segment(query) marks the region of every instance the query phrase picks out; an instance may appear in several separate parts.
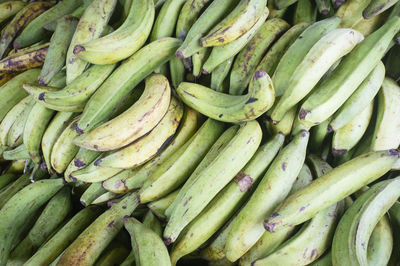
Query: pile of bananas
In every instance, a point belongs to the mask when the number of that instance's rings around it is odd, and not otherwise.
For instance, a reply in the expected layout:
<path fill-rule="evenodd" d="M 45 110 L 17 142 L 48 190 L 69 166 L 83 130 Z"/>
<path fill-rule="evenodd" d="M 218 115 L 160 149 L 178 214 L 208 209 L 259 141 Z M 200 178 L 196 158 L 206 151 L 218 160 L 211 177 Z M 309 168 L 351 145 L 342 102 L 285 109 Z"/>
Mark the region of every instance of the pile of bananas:
<path fill-rule="evenodd" d="M 134 265 L 153 266 L 176 265 L 308 265 L 361 266 L 400 265 L 400 85 L 400 0 L 189 0 L 102 0 L 20 1 L 0 0 L 0 231 L 0 266 L 7 265 Z"/>

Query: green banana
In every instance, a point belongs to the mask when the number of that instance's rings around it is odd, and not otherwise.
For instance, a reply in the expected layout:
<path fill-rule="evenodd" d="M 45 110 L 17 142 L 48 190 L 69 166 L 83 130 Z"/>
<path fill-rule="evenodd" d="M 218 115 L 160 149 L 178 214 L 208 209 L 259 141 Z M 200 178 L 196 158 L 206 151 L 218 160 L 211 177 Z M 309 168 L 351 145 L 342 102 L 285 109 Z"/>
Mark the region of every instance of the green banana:
<path fill-rule="evenodd" d="M 263 12 L 267 2 L 266 0 L 242 0 L 237 3 L 235 8 L 221 21 L 212 28 L 207 35 L 201 38 L 199 43 L 202 47 L 223 46 L 241 37 L 252 28 L 263 15 Z"/>
<path fill-rule="evenodd" d="M 22 1 L 7 1 L 9 2 L 4 2 L 0 4 L 0 23 L 5 21 L 9 18 L 12 17 L 19 12 L 22 8 L 26 6 L 26 3 Z"/>
<path fill-rule="evenodd" d="M 109 203 L 111 201 L 119 198 L 120 196 L 120 194 L 117 194 L 112 192 L 106 191 L 106 192 L 100 195 L 100 196 L 93 200 L 92 204 L 97 205 Z"/>
<path fill-rule="evenodd" d="M 293 24 L 297 24 L 303 22 L 314 23 L 316 20 L 317 14 L 317 10 L 315 6 L 311 0 L 299 0 L 296 5 L 293 18 Z"/>
<path fill-rule="evenodd" d="M 89 183 L 98 182 L 109 179 L 110 178 L 124 171 L 123 170 L 123 169 L 107 167 L 98 167 L 95 163 L 96 161 L 100 159 L 102 155 L 99 155 L 92 163 L 85 167 L 79 170 L 73 172 L 69 174 L 68 179 L 68 181 L 73 182 L 75 182 L 80 181 Z M 71 158 L 71 162 L 72 160 L 74 158 Z"/>
<path fill-rule="evenodd" d="M 337 16 L 341 18 L 340 28 L 341 27 L 346 27 L 344 28 L 352 27 L 357 24 L 357 23 L 363 19 L 362 12 L 367 6 L 369 3 L 369 1 L 358 0 L 355 0 L 351 1 L 345 1 L 345 3 L 336 11 L 335 16 Z"/>
<path fill-rule="evenodd" d="M 245 33 L 235 40 L 229 43 L 222 46 L 213 47 L 211 53 L 203 65 L 202 73 L 206 74 L 211 73 L 215 68 L 226 60 L 239 53 L 240 51 L 249 41 L 256 33 L 258 29 L 262 26 L 268 16 L 269 12 L 267 8 L 265 8 L 264 11 L 255 24 Z"/>
<path fill-rule="evenodd" d="M 171 254 L 171 259 L 173 266 L 183 256 L 195 250 L 214 234 L 229 218 L 251 193 L 253 184 L 257 184 L 262 174 L 271 162 L 282 145 L 285 137 L 281 134 L 277 134 L 265 144 L 260 146 L 252 158 L 247 164 L 236 176 L 207 206 L 184 230 L 173 247 Z"/>
<path fill-rule="evenodd" d="M 192 183 L 183 196 L 176 204 L 169 219 L 163 235 L 166 243 L 171 243 L 175 241 L 182 229 L 198 215 L 221 189 L 231 180 L 250 159 L 260 144 L 262 132 L 258 122 L 253 121 L 242 124 L 235 135 L 226 146 L 204 170 L 200 172 L 196 178 Z M 216 181 L 213 177 L 216 175 L 220 177 Z M 227 167 L 226 162 L 230 161 L 230 167 Z"/>
<path fill-rule="evenodd" d="M 316 87 L 307 99 L 302 105 L 299 114 L 300 121 L 303 127 L 311 127 L 324 121 L 340 108 L 341 105 L 345 102 L 380 61 L 394 36 L 400 30 L 400 17 L 394 17 L 372 34 L 370 35 L 346 56 L 332 73 Z"/>
<path fill-rule="evenodd" d="M 269 18 L 283 18 L 287 10 L 286 6 L 285 8 L 283 8 L 277 9 L 275 5 L 275 0 L 273 1 L 267 1 L 267 8 L 269 9 L 270 13 Z M 293 0 L 295 1 L 297 0 Z"/>
<path fill-rule="evenodd" d="M 274 18 L 266 21 L 257 31 L 254 36 L 246 45 L 237 56 L 234 62 L 230 75 L 230 79 L 229 94 L 237 95 L 241 95 L 246 88 L 250 80 L 254 73 L 256 67 L 262 59 L 262 57 L 273 42 L 290 27 L 288 23 L 283 20 L 278 18 Z"/>
<path fill-rule="evenodd" d="M 385 68 L 382 62 L 379 62 L 378 64 L 371 72 L 350 97 L 346 101 L 334 115 L 332 120 L 329 122 L 328 131 L 334 131 L 338 130 L 344 126 L 352 120 L 364 109 L 369 105 L 375 96 L 378 92 L 381 86 L 385 76 Z"/>
<path fill-rule="evenodd" d="M 78 152 L 68 166 L 64 172 L 64 178 L 67 182 L 71 182 L 74 181 L 70 179 L 70 175 L 71 173 L 82 169 L 93 162 L 96 158 L 98 158 L 101 153 L 96 151 L 89 150 L 82 148 L 80 148 Z"/>
<path fill-rule="evenodd" d="M 0 194 L 3 190 L 3 189 L 8 187 L 8 185 L 15 181 L 18 177 L 19 176 L 14 173 L 5 173 L 0 176 Z"/>
<path fill-rule="evenodd" d="M 218 92 L 201 85 L 185 82 L 181 83 L 177 90 L 178 94 L 185 104 L 205 115 L 213 119 L 225 122 L 238 123 L 255 119 L 264 113 L 274 104 L 275 96 L 272 82 L 269 76 L 263 71 L 257 70 L 254 75 L 250 83 L 247 95 L 231 95 Z"/>
<path fill-rule="evenodd" d="M 280 132 L 284 134 L 286 136 L 290 135 L 297 112 L 297 106 L 294 106 L 286 113 L 282 119 L 278 124 L 274 124 L 271 119 L 267 118 L 269 119 L 264 120 L 264 125 L 266 126 L 267 130 L 270 134 L 276 134 Z M 273 108 L 269 110 L 273 110 Z M 267 114 L 268 116 L 268 111 Z"/>
<path fill-rule="evenodd" d="M 397 0 L 371 0 L 367 7 L 363 10 L 362 14 L 365 19 L 369 19 L 376 16 L 381 13 L 388 9 L 394 5 L 399 1 Z"/>
<path fill-rule="evenodd" d="M 326 16 L 332 11 L 331 1 L 329 0 L 315 0 L 316 5 L 319 13 Z"/>
<path fill-rule="evenodd" d="M 371 145 L 371 149 L 375 151 L 380 150 L 384 150 L 392 148 L 397 148 L 400 144 L 400 139 L 395 132 L 397 131 L 400 126 L 400 121 L 398 118 L 400 110 L 398 104 L 400 100 L 400 88 L 398 84 L 393 80 L 389 78 L 384 78 L 381 89 L 378 95 L 378 103 L 377 118 L 376 123 Z"/>
<path fill-rule="evenodd" d="M 330 251 L 321 255 L 317 260 L 310 264 L 308 265 L 313 266 L 332 266 L 332 256 L 331 251 Z"/>
<path fill-rule="evenodd" d="M 47 180 L 42 180 L 32 183 L 16 193 L 0 210 L 0 215 L 2 218 L 0 224 L 0 251 L 1 249 L 0 258 L 0 264 L 5 265 L 9 256 L 12 243 L 19 235 L 20 231 L 27 219 L 47 201 L 64 185 L 62 179 L 49 179 Z"/>
<path fill-rule="evenodd" d="M 204 63 L 208 58 L 211 52 L 211 48 L 204 48 L 192 55 L 192 61 L 193 75 L 196 79 L 197 78 L 201 75 L 202 67 Z"/>
<path fill-rule="evenodd" d="M 118 265 L 120 265 L 129 254 L 130 250 L 125 245 L 125 243 L 121 243 L 121 242 L 117 240 L 113 240 L 107 247 L 103 253 L 101 255 L 96 261 L 97 262 L 93 265 L 99 266 Z"/>
<path fill-rule="evenodd" d="M 86 105 L 80 120 L 78 122 L 76 129 L 79 133 L 87 132 L 100 123 L 105 122 L 110 116 L 113 109 L 127 96 L 129 92 L 157 67 L 169 60 L 181 42 L 174 38 L 163 38 L 146 45 L 126 60 L 117 68 L 97 90 L 92 96 Z"/>
<path fill-rule="evenodd" d="M 226 93 L 229 91 L 225 88 L 228 86 L 225 86 L 224 82 L 229 74 L 234 60 L 234 57 L 233 57 L 226 59 L 224 62 L 219 65 L 212 71 L 211 76 L 210 88 L 218 92 Z"/>
<path fill-rule="evenodd" d="M 130 215 L 136 208 L 139 205 L 136 193 L 129 193 L 122 200 L 112 206 L 89 225 L 65 250 L 58 262 L 58 266 L 75 264 L 76 265 L 92 265 L 101 254 L 102 252 L 123 227 L 123 219 L 126 215 Z"/>
<path fill-rule="evenodd" d="M 269 232 L 273 232 L 290 225 L 296 225 L 306 221 L 313 217 L 319 211 L 343 199 L 354 192 L 377 179 L 387 172 L 399 157 L 399 152 L 396 150 L 386 150 L 388 151 L 373 152 L 357 157 L 341 165 L 314 181 L 309 185 L 288 197 L 273 214 L 264 221 L 264 226 Z"/>
<path fill-rule="evenodd" d="M 332 120 L 328 119 L 316 126 L 311 129 L 310 140 L 310 150 L 314 152 L 315 153 L 319 154 L 322 152 L 322 148 L 324 147 L 323 143 L 327 140 L 328 132 L 329 134 L 328 129 L 329 122 Z M 298 120 L 298 116 L 296 116 L 296 120 Z"/>
<path fill-rule="evenodd" d="M 162 236 L 162 226 L 160 222 L 156 216 L 155 216 L 151 210 L 148 210 L 146 214 L 143 219 L 143 225 L 147 227 L 157 234 L 161 239 Z"/>
<path fill-rule="evenodd" d="M 124 226 L 131 236 L 132 249 L 132 253 L 134 256 L 136 265 L 163 266 L 171 265 L 169 256 L 168 251 L 161 238 L 154 232 L 138 221 L 132 217 L 124 217 Z"/>
<path fill-rule="evenodd" d="M 95 64 L 109 64 L 117 62 L 130 56 L 136 52 L 145 42 L 150 33 L 154 20 L 155 13 L 153 1 L 139 0 L 133 0 L 129 10 L 128 16 L 120 27 L 113 32 L 103 37 L 85 42 L 79 43 L 75 46 L 74 51 L 80 59 Z"/>
<path fill-rule="evenodd" d="M 272 112 L 271 117 L 274 122 L 277 123 L 282 119 L 288 110 L 299 103 L 304 98 L 309 94 L 323 76 L 331 67 L 334 63 L 350 52 L 357 44 L 363 40 L 363 35 L 351 29 L 334 29 L 323 36 L 320 40 L 316 42 L 305 56 L 293 73 L 282 96 L 277 103 Z"/>
<path fill-rule="evenodd" d="M 91 183 L 81 196 L 80 199 L 80 203 L 85 207 L 93 204 L 93 201 L 103 194 L 107 192 L 102 186 L 101 182 L 96 182 L 98 183 Z"/>
<path fill-rule="evenodd" d="M 258 241 L 265 231 L 262 222 L 283 200 L 287 196 L 301 169 L 305 159 L 307 145 L 309 137 L 309 132 L 303 131 L 294 138 L 290 143 L 281 150 L 270 166 L 252 195 L 249 200 L 233 221 L 226 243 L 225 250 L 226 257 L 233 262 L 237 260 L 241 257 Z"/>
<path fill-rule="evenodd" d="M 398 65 L 400 61 L 399 59 L 400 57 L 400 46 L 398 45 L 394 45 L 388 53 L 384 62 L 386 67 L 386 75 L 391 78 L 399 82 L 400 78 L 400 68 Z"/>
<path fill-rule="evenodd" d="M 79 21 L 67 51 L 66 58 L 67 84 L 69 84 L 85 70 L 89 63 L 80 59 L 76 54 L 80 49 L 75 45 L 81 44 L 100 37 L 112 14 L 118 0 L 93 0 L 90 5 L 86 8 Z"/>
<path fill-rule="evenodd" d="M 292 5 L 298 1 L 296 0 L 273 0 L 274 6 L 275 8 L 279 10 L 284 9 Z"/>
<path fill-rule="evenodd" d="M 176 89 L 181 82 L 185 79 L 185 68 L 184 64 L 182 60 L 176 57 L 174 57 L 169 61 L 169 65 L 171 80 L 172 86 Z"/>
<path fill-rule="evenodd" d="M 147 206 L 154 214 L 156 216 L 161 220 L 166 220 L 166 217 L 164 213 L 166 209 L 170 206 L 179 192 L 179 190 L 177 190 L 173 192 L 164 197 L 157 200 L 151 202 L 147 204 Z"/>
<path fill-rule="evenodd" d="M 371 265 L 383 266 L 388 264 L 393 248 L 393 233 L 391 228 L 390 221 L 386 215 L 381 218 L 381 219 L 376 225 L 374 229 L 368 242 L 367 257 L 368 264 Z"/>
<path fill-rule="evenodd" d="M 364 35 L 366 37 L 372 33 L 376 30 L 381 26 L 383 25 L 387 18 L 387 12 L 378 15 L 370 19 L 363 19 L 353 26 L 352 28 L 358 31 Z"/>

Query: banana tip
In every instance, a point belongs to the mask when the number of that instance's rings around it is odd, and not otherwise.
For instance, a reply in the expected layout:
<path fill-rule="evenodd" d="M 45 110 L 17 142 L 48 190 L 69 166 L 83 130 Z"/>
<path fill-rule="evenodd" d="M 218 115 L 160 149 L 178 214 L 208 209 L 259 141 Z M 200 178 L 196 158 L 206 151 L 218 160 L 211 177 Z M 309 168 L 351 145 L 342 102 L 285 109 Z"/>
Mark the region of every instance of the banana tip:
<path fill-rule="evenodd" d="M 389 152 L 390 155 L 400 157 L 399 150 L 395 149 L 390 149 Z"/>
<path fill-rule="evenodd" d="M 76 45 L 74 48 L 73 52 L 75 55 L 81 52 L 87 50 L 81 45 Z"/>
<path fill-rule="evenodd" d="M 268 232 L 273 233 L 274 233 L 274 229 L 275 225 L 274 223 L 268 223 L 266 220 L 264 223 L 264 227 Z"/>
<path fill-rule="evenodd" d="M 21 46 L 17 41 L 14 41 L 13 44 L 14 49 L 18 50 L 19 48 L 20 50 Z"/>
<path fill-rule="evenodd" d="M 40 168 L 42 171 L 46 171 L 47 169 L 47 167 L 46 162 L 45 164 L 44 162 L 40 164 Z"/>
<path fill-rule="evenodd" d="M 324 15 L 328 15 L 329 14 L 329 10 L 327 9 L 323 9 L 322 11 L 321 9 L 321 14 Z"/>
<path fill-rule="evenodd" d="M 87 205 L 84 200 L 80 200 L 80 203 L 85 207 L 87 207 Z"/>
<path fill-rule="evenodd" d="M 202 73 L 206 75 L 210 73 L 204 69 L 202 69 Z"/>
<path fill-rule="evenodd" d="M 254 75 L 255 80 L 257 80 L 267 75 L 267 73 L 265 71 L 261 70 L 257 70 Z"/>
<path fill-rule="evenodd" d="M 167 247 L 168 246 L 172 244 L 172 240 L 169 236 L 169 238 L 164 239 L 164 243 Z"/>
<path fill-rule="evenodd" d="M 183 59 L 185 58 L 182 51 L 178 50 L 177 50 L 175 54 L 178 58 Z"/>
<path fill-rule="evenodd" d="M 43 86 L 47 85 L 45 80 L 43 78 L 39 78 L 38 81 L 39 84 Z"/>
<path fill-rule="evenodd" d="M 329 124 L 327 128 L 327 132 L 330 133 L 334 131 L 333 127 Z"/>
<path fill-rule="evenodd" d="M 348 151 L 347 149 L 338 149 L 332 148 L 332 155 L 335 157 L 341 157 L 345 155 Z"/>

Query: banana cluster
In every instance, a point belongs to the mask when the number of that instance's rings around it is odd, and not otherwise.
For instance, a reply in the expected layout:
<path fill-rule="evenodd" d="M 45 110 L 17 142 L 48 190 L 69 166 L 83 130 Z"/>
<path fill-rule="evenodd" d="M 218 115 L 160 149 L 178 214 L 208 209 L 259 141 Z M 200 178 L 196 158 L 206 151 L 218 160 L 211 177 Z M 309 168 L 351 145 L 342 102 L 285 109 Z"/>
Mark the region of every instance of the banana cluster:
<path fill-rule="evenodd" d="M 400 264 L 400 33 L 400 0 L 41 0 L 0 0 L 0 266 L 37 265 L 137 265 L 150 266 L 201 265 L 274 265 L 392 266 Z"/>

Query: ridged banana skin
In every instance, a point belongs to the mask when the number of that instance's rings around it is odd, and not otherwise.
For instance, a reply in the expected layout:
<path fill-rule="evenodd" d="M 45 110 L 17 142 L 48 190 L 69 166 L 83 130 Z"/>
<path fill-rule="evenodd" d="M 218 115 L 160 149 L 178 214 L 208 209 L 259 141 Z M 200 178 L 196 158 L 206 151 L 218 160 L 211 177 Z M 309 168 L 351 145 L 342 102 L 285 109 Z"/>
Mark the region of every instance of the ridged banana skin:
<path fill-rule="evenodd" d="M 204 36 L 213 26 L 224 18 L 236 5 L 238 1 L 228 0 L 213 0 L 211 4 L 204 11 L 192 26 L 186 36 L 184 41 L 180 47 L 176 50 L 176 56 L 182 59 L 187 58 L 191 56 L 202 48 L 199 43 L 200 38 Z"/>
<path fill-rule="evenodd" d="M 400 137 L 397 133 L 400 128 L 400 121 L 399 117 L 400 113 L 400 88 L 395 81 L 391 79 L 386 77 L 383 81 L 381 89 L 378 95 L 378 100 L 377 121 L 374 132 L 371 147 L 373 151 L 384 150 L 389 149 L 393 147 L 396 148 L 400 145 Z"/>
<path fill-rule="evenodd" d="M 226 60 L 214 69 L 211 73 L 211 77 L 210 88 L 218 92 L 227 93 L 228 91 L 224 83 L 224 82 L 226 78 L 229 74 L 235 57 L 231 57 Z"/>
<path fill-rule="evenodd" d="M 173 96 L 168 110 L 164 117 L 161 120 L 147 135 L 121 149 L 103 157 L 95 162 L 95 165 L 102 167 L 110 167 L 123 169 L 127 169 L 137 167 L 143 164 L 151 159 L 168 145 L 176 133 L 183 115 L 183 105 Z"/>
<path fill-rule="evenodd" d="M 362 14 L 365 19 L 369 19 L 376 16 L 380 14 L 394 5 L 399 1 L 397 0 L 372 0 L 368 5 L 363 11 Z"/>
<path fill-rule="evenodd" d="M 121 172 L 121 175 L 117 175 L 103 182 L 103 187 L 112 192 L 119 193 L 125 193 L 131 190 L 142 187 L 143 182 L 149 178 L 158 168 L 162 164 L 194 135 L 196 131 L 199 117 L 197 112 L 192 109 L 187 108 L 180 126 L 178 132 L 172 140 L 170 144 L 155 157 L 140 168 Z"/>
<path fill-rule="evenodd" d="M 34 2 L 27 5 L 19 11 L 9 23 L 2 30 L 0 38 L 0 58 L 3 57 L 8 47 L 14 39 L 23 29 L 29 23 L 36 17 L 54 5 L 49 2 Z"/>
<path fill-rule="evenodd" d="M 54 90 L 53 88 L 45 86 L 30 84 L 24 84 L 24 89 L 40 104 L 57 111 L 80 111 L 84 108 L 85 104 L 112 72 L 115 68 L 116 64 L 111 64 L 107 65 L 94 65 L 84 72 L 61 90 Z M 76 105 L 80 108 L 75 108 Z"/>
<path fill-rule="evenodd" d="M 246 88 L 251 79 L 256 67 L 259 63 L 267 50 L 274 41 L 277 38 L 287 30 L 291 26 L 285 21 L 278 18 L 274 18 L 266 21 L 257 31 L 252 38 L 237 56 L 233 65 L 230 75 L 230 79 L 229 94 L 237 95 L 241 95 Z"/>
<path fill-rule="evenodd" d="M 351 1 L 345 1 L 345 3 L 336 11 L 335 16 L 337 16 L 341 18 L 341 20 L 340 27 L 347 28 L 352 27 L 362 20 L 363 18 L 362 11 L 368 6 L 369 2 L 369 1 L 358 0 L 355 0 Z"/>
<path fill-rule="evenodd" d="M 344 126 L 356 117 L 360 112 L 367 107 L 376 95 L 381 87 L 383 81 L 385 76 L 385 67 L 382 62 L 379 62 L 377 66 L 373 70 L 360 85 L 356 90 L 334 115 L 332 120 L 329 124 L 329 131 L 334 131 L 338 130 Z"/>
<path fill-rule="evenodd" d="M 0 4 L 0 22 L 2 22 L 18 13 L 22 8 L 26 6 L 26 3 L 22 1 L 9 1 Z"/>
<path fill-rule="evenodd" d="M 117 62 L 126 58 L 133 54 L 144 44 L 150 33 L 154 20 L 155 14 L 155 10 L 153 1 L 139 0 L 133 0 L 127 17 L 122 25 L 115 31 L 105 36 L 98 39 L 92 40 L 86 43 L 78 44 L 78 57 L 85 61 L 95 64 L 109 64 Z"/>
<path fill-rule="evenodd" d="M 220 22 L 213 27 L 207 35 L 200 39 L 200 45 L 203 47 L 222 46 L 227 44 L 239 38 L 253 27 L 262 16 L 263 10 L 266 6 L 267 0 L 241 0 L 232 11 L 229 15 L 228 15 Z"/>
<path fill-rule="evenodd" d="M 239 265 L 242 266 L 250 265 L 254 261 L 265 257 L 276 251 L 281 245 L 286 240 L 292 235 L 296 228 L 294 227 L 292 228 L 287 228 L 274 233 L 267 232 L 266 230 L 263 234 L 255 244 L 251 247 L 249 251 L 242 256 L 239 261 Z M 289 195 L 304 187 L 312 182 L 313 178 L 310 170 L 306 163 L 304 164 L 291 189 Z"/>
<path fill-rule="evenodd" d="M 317 10 L 316 8 L 310 0 L 299 0 L 296 5 L 296 6 L 293 17 L 293 24 L 297 24 L 303 22 L 307 22 L 314 23 L 316 20 L 317 14 Z"/>
<path fill-rule="evenodd" d="M 393 233 L 391 227 L 390 222 L 387 216 L 385 214 L 377 224 L 374 229 L 368 242 L 367 257 L 369 265 L 373 265 L 382 266 L 388 265 L 393 249 Z"/>
<path fill-rule="evenodd" d="M 172 38 L 163 38 L 147 45 L 142 48 L 133 55 L 127 59 L 115 70 L 92 96 L 86 105 L 76 130 L 81 133 L 89 131 L 100 123 L 107 121 L 109 119 L 113 109 L 126 97 L 133 88 L 137 85 L 156 68 L 169 60 L 181 43 L 178 39 Z"/>
<path fill-rule="evenodd" d="M 158 199 L 170 193 L 183 183 L 188 178 L 223 131 L 223 124 L 210 119 L 205 122 L 189 140 L 185 144 L 162 163 L 144 183 L 139 193 L 141 203 L 147 203 Z"/>
<path fill-rule="evenodd" d="M 268 51 L 258 65 L 256 69 L 262 70 L 272 76 L 276 69 L 280 61 L 280 60 L 287 50 L 296 40 L 300 35 L 310 24 L 304 22 L 293 26 L 282 35 L 274 44 Z"/>
<path fill-rule="evenodd" d="M 261 129 L 257 121 L 250 121 L 242 124 L 236 134 L 227 145 L 210 164 L 207 168 L 200 172 L 196 179 L 185 193 L 180 201 L 174 207 L 163 235 L 167 243 L 171 243 L 175 241 L 180 233 L 184 228 L 189 223 L 198 215 L 223 187 L 227 185 L 229 182 L 251 158 L 256 151 L 261 141 Z M 227 161 L 232 162 L 228 168 L 226 164 Z M 216 180 L 212 177 L 217 176 L 221 177 Z"/>
<path fill-rule="evenodd" d="M 12 242 L 18 237 L 20 233 L 19 231 L 29 217 L 56 193 L 63 185 L 63 180 L 59 178 L 57 179 L 52 179 L 37 181 L 19 191 L 1 208 L 0 215 L 2 218 L 0 224 L 0 234 L 2 241 L 0 241 L 0 264 L 5 266 L 9 255 Z"/>
<path fill-rule="evenodd" d="M 299 117 L 303 126 L 308 127 L 318 124 L 334 114 L 351 95 L 368 75 L 374 69 L 381 59 L 395 34 L 400 30 L 400 17 L 392 17 L 386 24 L 369 36 L 362 42 L 347 56 L 342 61 L 336 69 L 331 74 L 331 75 L 318 85 L 302 105 L 299 113 Z"/>
<path fill-rule="evenodd" d="M 268 9 L 265 7 L 263 14 L 259 18 L 257 22 L 245 33 L 235 40 L 223 46 L 218 46 L 213 48 L 210 55 L 205 62 L 203 66 L 202 72 L 205 74 L 211 73 L 215 68 L 226 60 L 239 53 L 240 51 L 249 41 L 256 33 L 257 31 L 263 24 L 267 18 L 269 13 Z"/>
<path fill-rule="evenodd" d="M 139 204 L 136 193 L 130 193 L 117 203 L 112 205 L 108 210 L 104 212 L 85 229 L 68 247 L 63 253 L 60 258 L 57 265 L 61 266 L 64 265 L 92 265 L 107 246 L 114 238 L 123 227 L 123 218 L 132 214 Z"/>
<path fill-rule="evenodd" d="M 66 60 L 67 80 L 67 84 L 71 83 L 74 79 L 84 72 L 89 63 L 80 59 L 76 54 L 80 50 L 75 48 L 76 44 L 81 44 L 100 37 L 112 14 L 116 4 L 117 0 L 94 0 L 85 10 L 79 21 L 67 51 Z"/>
<path fill-rule="evenodd" d="M 112 200 L 117 199 L 120 197 L 120 194 L 118 194 L 111 192 L 107 191 L 105 192 L 93 200 L 92 204 L 97 205 L 107 204 L 108 202 L 112 202 Z"/>
<path fill-rule="evenodd" d="M 228 236 L 225 248 L 226 257 L 233 262 L 237 260 L 241 257 L 255 244 L 265 231 L 262 223 L 266 216 L 269 216 L 272 212 L 284 199 L 289 194 L 290 190 L 304 163 L 306 150 L 309 137 L 309 133 L 304 131 L 299 134 L 283 149 L 278 154 L 256 188 L 249 200 L 233 221 L 232 228 Z"/>
<path fill-rule="evenodd" d="M 181 83 L 177 90 L 177 92 L 180 97 L 188 106 L 213 119 L 225 122 L 236 123 L 248 121 L 255 119 L 267 111 L 273 104 L 275 100 L 275 95 L 272 82 L 269 76 L 264 71 L 256 71 L 249 86 L 249 92 L 245 95 L 237 96 L 221 93 L 200 85 L 185 82 Z"/>
<path fill-rule="evenodd" d="M 281 96 L 284 92 L 289 83 L 292 76 L 298 66 L 310 50 L 318 41 L 323 36 L 332 30 L 338 27 L 340 20 L 338 17 L 332 17 L 314 23 L 305 29 L 282 56 L 273 74 L 272 79 L 274 83 L 276 94 L 277 96 Z"/>
<path fill-rule="evenodd" d="M 132 217 L 124 217 L 124 226 L 131 236 L 132 248 L 132 253 L 134 254 L 135 260 L 136 265 L 161 266 L 166 266 L 171 265 L 169 257 L 168 251 L 161 238 L 154 232 L 138 221 Z"/>
<path fill-rule="evenodd" d="M 160 74 L 154 74 L 146 79 L 146 87 L 141 97 L 130 108 L 120 115 L 94 129 L 87 133 L 75 138 L 74 142 L 81 147 L 88 149 L 100 151 L 107 151 L 117 149 L 129 144 L 146 134 L 155 127 L 166 113 L 171 100 L 171 89 L 167 78 Z"/>
<path fill-rule="evenodd" d="M 253 185 L 257 183 L 265 170 L 278 152 L 284 141 L 284 136 L 281 134 L 277 134 L 266 143 L 260 146 L 252 158 L 247 164 L 225 188 L 217 194 L 217 195 L 209 204 L 184 230 L 173 247 L 171 254 L 171 259 L 173 266 L 183 256 L 192 252 L 198 248 L 212 236 L 229 218 L 243 203 L 251 193 Z"/>
<path fill-rule="evenodd" d="M 310 93 L 324 75 L 331 67 L 335 62 L 339 60 L 347 54 L 360 42 L 364 39 L 363 34 L 351 29 L 334 29 L 323 36 L 316 42 L 305 56 L 291 76 L 284 93 L 275 106 L 271 115 L 272 120 L 278 123 L 284 116 L 288 110 L 297 104 Z"/>
<path fill-rule="evenodd" d="M 101 152 L 89 150 L 82 148 L 80 148 L 78 152 L 73 159 L 69 164 L 67 168 L 64 172 L 64 178 L 66 182 L 73 182 L 73 180 L 69 178 L 71 173 L 79 170 L 84 168 L 88 165 L 92 163 L 96 158 L 98 158 L 101 153 Z"/>
<path fill-rule="evenodd" d="M 362 155 L 351 160 L 337 167 L 330 172 L 322 176 L 307 186 L 287 198 L 273 214 L 264 221 L 264 226 L 269 232 L 273 232 L 288 226 L 293 226 L 304 222 L 310 219 L 319 211 L 343 199 L 354 192 L 377 179 L 387 172 L 399 157 L 399 152 L 396 150 L 386 150 L 388 151 L 373 152 Z"/>
<path fill-rule="evenodd" d="M 66 15 L 57 20 L 56 24 L 57 24 L 55 31 L 52 36 L 50 42 L 49 48 L 41 71 L 38 80 L 41 85 L 47 85 L 57 72 L 58 73 L 65 65 L 65 60 L 66 54 L 68 47 L 76 28 L 77 24 L 79 20 L 72 16 Z"/>
<path fill-rule="evenodd" d="M 164 221 L 166 220 L 166 215 L 165 217 L 164 211 L 171 205 L 175 198 L 178 194 L 179 193 L 179 189 L 178 189 L 162 198 L 148 203 L 147 206 L 154 214 L 156 216 L 161 220 Z"/>

